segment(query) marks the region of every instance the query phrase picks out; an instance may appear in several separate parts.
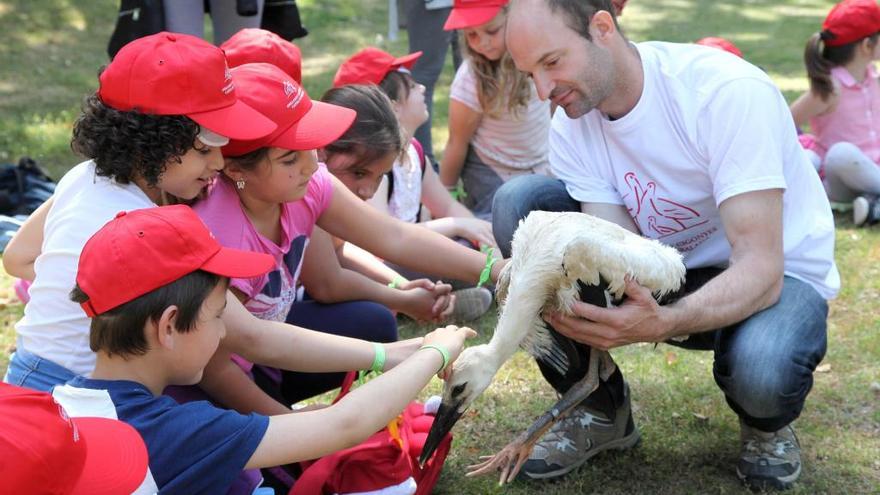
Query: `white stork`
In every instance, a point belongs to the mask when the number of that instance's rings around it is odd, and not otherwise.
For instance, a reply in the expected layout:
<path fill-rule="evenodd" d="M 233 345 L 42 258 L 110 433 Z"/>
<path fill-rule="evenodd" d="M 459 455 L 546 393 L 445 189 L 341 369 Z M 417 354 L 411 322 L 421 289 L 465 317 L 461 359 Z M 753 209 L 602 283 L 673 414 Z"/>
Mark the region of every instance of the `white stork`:
<path fill-rule="evenodd" d="M 551 372 L 547 379 L 563 397 L 512 442 L 490 459 L 475 466 L 472 474 L 481 474 L 501 469 L 501 483 L 512 480 L 530 454 L 533 446 L 549 428 L 596 389 L 600 378 L 605 381 L 616 369 L 610 354 L 573 341 L 548 328 L 540 315 L 546 310 L 571 314 L 571 305 L 579 299 L 598 305 L 607 306 L 622 299 L 627 276 L 648 288 L 658 298 L 678 290 L 684 280 L 685 270 L 680 255 L 675 249 L 632 233 L 614 224 L 586 214 L 573 212 L 561 213 L 535 211 L 522 221 L 513 238 L 511 260 L 501 273 L 496 289 L 501 313 L 490 343 L 466 348 L 456 361 L 446 382 L 440 407 L 421 456 L 422 464 L 428 459 L 436 446 L 475 399 L 486 389 L 501 366 L 521 347 Z"/>

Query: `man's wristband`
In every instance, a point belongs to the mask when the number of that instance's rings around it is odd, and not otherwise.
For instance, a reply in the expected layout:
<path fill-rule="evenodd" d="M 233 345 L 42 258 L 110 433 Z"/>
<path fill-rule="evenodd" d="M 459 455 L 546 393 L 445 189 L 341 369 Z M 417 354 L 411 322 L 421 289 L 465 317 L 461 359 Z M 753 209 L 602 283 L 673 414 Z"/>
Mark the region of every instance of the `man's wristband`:
<path fill-rule="evenodd" d="M 374 372 L 382 372 L 384 368 L 386 360 L 386 353 L 385 349 L 383 345 L 379 343 L 373 342 L 374 350 L 374 359 L 372 364 L 370 370 Z"/>
<path fill-rule="evenodd" d="M 441 354 L 442 358 L 442 364 L 437 373 L 441 373 L 445 369 L 448 364 L 450 360 L 450 356 L 449 351 L 442 347 L 438 345 L 432 344 L 427 344 L 420 347 L 419 350 L 428 349 L 433 349 L 437 351 Z"/>

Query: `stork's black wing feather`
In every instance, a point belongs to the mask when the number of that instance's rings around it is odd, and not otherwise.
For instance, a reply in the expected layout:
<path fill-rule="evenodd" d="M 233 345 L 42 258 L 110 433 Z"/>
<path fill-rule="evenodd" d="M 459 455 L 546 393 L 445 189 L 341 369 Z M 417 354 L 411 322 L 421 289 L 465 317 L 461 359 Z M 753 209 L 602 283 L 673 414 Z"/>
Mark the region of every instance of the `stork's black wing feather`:
<path fill-rule="evenodd" d="M 545 378 L 559 394 L 566 392 L 574 384 L 582 380 L 587 373 L 590 350 L 589 346 L 572 340 L 556 331 L 552 326 L 544 322 L 554 341 L 554 345 L 546 355 L 536 359 L 540 370 Z M 606 291 L 608 284 L 603 278 L 598 285 L 587 285 L 579 280 L 580 297 L 583 302 L 603 307 L 608 307 L 608 297 Z"/>

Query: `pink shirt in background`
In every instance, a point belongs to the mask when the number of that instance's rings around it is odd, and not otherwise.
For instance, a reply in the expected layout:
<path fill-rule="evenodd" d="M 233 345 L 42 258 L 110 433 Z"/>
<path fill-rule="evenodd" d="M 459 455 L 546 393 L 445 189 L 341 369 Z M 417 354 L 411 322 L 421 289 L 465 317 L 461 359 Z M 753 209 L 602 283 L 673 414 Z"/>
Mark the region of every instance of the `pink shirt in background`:
<path fill-rule="evenodd" d="M 880 85 L 878 85 L 878 74 L 872 65 L 869 65 L 865 79 L 858 83 L 844 67 L 837 67 L 831 70 L 831 76 L 835 81 L 839 96 L 835 111 L 809 119 L 811 129 L 816 138 L 816 150 L 823 158 L 832 145 L 842 141 L 851 143 L 857 147 L 876 163 L 880 163 Z"/>
<path fill-rule="evenodd" d="M 276 259 L 276 268 L 262 277 L 243 279 L 231 279 L 231 286 L 245 294 L 248 298 L 244 305 L 253 314 L 260 319 L 284 321 L 295 298 L 304 251 L 317 220 L 330 204 L 333 189 L 329 174 L 323 164 L 310 180 L 305 197 L 298 201 L 283 204 L 281 215 L 282 238 L 280 246 L 257 232 L 243 210 L 238 196 L 229 180 L 219 179 L 207 198 L 193 207 L 222 246 L 270 254 Z"/>

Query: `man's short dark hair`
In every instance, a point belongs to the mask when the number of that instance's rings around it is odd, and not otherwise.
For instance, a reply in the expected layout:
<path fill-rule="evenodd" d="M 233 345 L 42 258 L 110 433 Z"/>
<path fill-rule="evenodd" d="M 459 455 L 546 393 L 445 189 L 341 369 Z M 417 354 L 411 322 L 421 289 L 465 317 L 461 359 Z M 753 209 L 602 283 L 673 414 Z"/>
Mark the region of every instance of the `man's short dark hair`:
<path fill-rule="evenodd" d="M 557 14 L 561 14 L 567 25 L 573 30 L 588 40 L 592 40 L 589 30 L 589 25 L 586 21 L 591 19 L 596 12 L 603 10 L 609 12 L 614 20 L 616 26 L 619 28 L 613 6 L 609 0 L 546 0 L 552 13 Z"/>
<path fill-rule="evenodd" d="M 212 290 L 221 282 L 226 283 L 227 278 L 200 270 L 197 270 L 175 281 L 158 288 L 124 304 L 92 318 L 90 328 L 90 349 L 95 352 L 102 351 L 110 355 L 143 355 L 149 350 L 144 333 L 144 326 L 149 321 L 157 322 L 168 307 L 174 305 L 178 307 L 176 326 L 177 332 L 187 332 L 193 329 L 198 319 L 202 305 Z M 77 285 L 70 293 L 71 300 L 78 303 L 86 302 L 89 298 Z"/>

